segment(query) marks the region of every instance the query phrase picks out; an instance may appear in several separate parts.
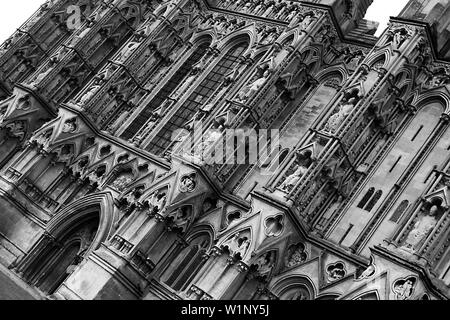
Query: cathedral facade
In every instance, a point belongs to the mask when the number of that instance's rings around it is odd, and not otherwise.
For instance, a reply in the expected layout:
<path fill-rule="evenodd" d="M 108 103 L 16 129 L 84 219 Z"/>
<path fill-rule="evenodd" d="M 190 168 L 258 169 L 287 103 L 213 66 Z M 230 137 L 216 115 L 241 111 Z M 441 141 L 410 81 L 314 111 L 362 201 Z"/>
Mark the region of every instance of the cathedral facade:
<path fill-rule="evenodd" d="M 0 263 L 50 299 L 245 300 L 441 300 L 450 298 L 450 3 L 446 0 L 411 0 L 379 38 L 374 35 L 378 24 L 363 19 L 372 0 L 317 0 L 308 2 L 264 0 L 49 0 L 0 47 Z"/>

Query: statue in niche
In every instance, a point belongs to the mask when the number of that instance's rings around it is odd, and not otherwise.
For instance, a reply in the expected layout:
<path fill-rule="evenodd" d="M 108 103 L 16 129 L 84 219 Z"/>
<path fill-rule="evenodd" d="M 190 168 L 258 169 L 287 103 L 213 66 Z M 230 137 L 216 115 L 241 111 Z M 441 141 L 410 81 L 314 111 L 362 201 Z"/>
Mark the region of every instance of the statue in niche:
<path fill-rule="evenodd" d="M 402 29 L 395 30 L 393 34 L 391 35 L 390 40 L 393 43 L 394 47 L 394 48 L 399 49 L 408 37 L 408 33 L 404 28 L 400 28 Z"/>
<path fill-rule="evenodd" d="M 300 25 L 301 30 L 306 30 L 310 25 L 313 21 L 313 19 L 311 15 L 306 15 L 301 22 Z"/>
<path fill-rule="evenodd" d="M 231 10 L 233 10 L 239 7 L 245 3 L 245 0 L 238 0 L 236 1 L 231 3 L 230 7 L 228 8 Z"/>
<path fill-rule="evenodd" d="M 194 146 L 194 155 L 203 158 L 208 155 L 205 153 L 218 141 L 223 137 L 222 134 L 222 130 L 221 132 L 222 127 L 219 125 L 218 127 L 214 128 L 208 129 L 202 137 L 202 141 L 201 141 L 199 146 Z"/>
<path fill-rule="evenodd" d="M 440 209 L 437 205 L 433 205 L 428 211 L 420 217 L 414 225 L 413 229 L 409 233 L 402 247 L 408 250 L 413 251 L 417 250 L 421 246 L 423 242 L 426 238 L 431 232 L 438 223 L 438 217 Z"/>
<path fill-rule="evenodd" d="M 274 42 L 278 37 L 279 36 L 276 29 L 273 29 L 259 42 L 264 45 L 266 44 L 270 44 Z"/>
<path fill-rule="evenodd" d="M 341 205 L 344 199 L 344 197 L 340 194 L 339 194 L 336 200 L 333 201 L 332 204 L 331 204 L 323 217 L 323 218 L 326 222 L 330 217 L 334 215 L 334 214 L 338 209 Z"/>
<path fill-rule="evenodd" d="M 267 81 L 269 79 L 270 75 L 270 71 L 266 70 L 261 77 L 258 78 L 249 85 L 244 88 L 238 95 L 238 101 L 242 103 L 245 103 L 249 98 L 253 96 L 253 94 L 259 91 Z"/>
<path fill-rule="evenodd" d="M 360 50 L 356 51 L 358 52 L 353 53 L 351 57 L 346 61 L 347 68 L 351 70 L 353 70 L 357 68 L 364 58 L 364 55 L 362 51 Z"/>
<path fill-rule="evenodd" d="M 210 28 L 213 24 L 214 26 L 214 20 L 212 16 L 213 15 L 209 15 L 209 16 L 203 19 L 199 25 L 199 29 L 201 30 Z"/>
<path fill-rule="evenodd" d="M 272 12 L 275 6 L 275 2 L 271 2 L 269 6 L 266 9 L 262 15 L 264 17 L 265 17 L 269 16 Z"/>
<path fill-rule="evenodd" d="M 252 1 L 247 1 L 243 7 L 242 7 L 240 11 L 244 13 L 250 13 L 251 9 L 252 9 L 253 5 Z"/>
<path fill-rule="evenodd" d="M 99 89 L 100 89 L 101 85 L 97 83 L 89 87 L 89 88 L 79 100 L 79 105 L 85 105 L 96 93 Z"/>
<path fill-rule="evenodd" d="M 223 8 L 227 8 L 232 2 L 232 0 L 223 0 L 221 3 L 221 4 Z"/>
<path fill-rule="evenodd" d="M 298 15 L 298 8 L 295 6 L 289 13 L 286 18 L 287 21 L 290 22 L 291 22 L 293 18 L 294 20 L 294 17 Z"/>
<path fill-rule="evenodd" d="M 288 176 L 287 177 L 281 185 L 280 188 L 285 191 L 290 191 L 300 180 L 307 172 L 308 168 L 300 164 L 297 164 L 293 173 Z"/>
<path fill-rule="evenodd" d="M 265 1 L 261 0 L 255 7 L 253 10 L 253 14 L 256 15 L 260 14 L 263 9 L 264 3 L 264 2 Z"/>
<path fill-rule="evenodd" d="M 216 28 L 219 33 L 225 33 L 230 25 L 230 23 L 224 18 L 220 20 L 217 21 L 221 21 L 217 24 L 215 24 Z"/>
<path fill-rule="evenodd" d="M 68 50 L 66 48 L 62 48 L 54 57 L 50 58 L 48 65 L 47 65 L 45 70 L 43 71 L 30 82 L 31 87 L 32 86 L 36 86 L 38 84 L 53 70 L 57 63 L 61 61 L 64 54 L 66 54 Z"/>
<path fill-rule="evenodd" d="M 131 55 L 137 48 L 140 44 L 140 42 L 134 41 L 133 41 L 126 45 L 126 46 L 119 54 L 119 55 L 116 60 L 118 62 L 123 62 L 128 59 Z"/>
<path fill-rule="evenodd" d="M 95 15 L 94 18 L 91 18 L 87 20 L 87 24 L 85 28 L 78 31 L 76 33 L 70 41 L 68 45 L 69 46 L 73 46 L 86 36 L 95 24 L 99 17 L 98 15 Z"/>
<path fill-rule="evenodd" d="M 324 130 L 334 133 L 338 128 L 341 124 L 351 112 L 356 105 L 358 101 L 357 98 L 350 98 L 347 102 L 343 102 L 339 107 L 339 111 L 332 116 L 330 118 L 327 123 Z"/>
<path fill-rule="evenodd" d="M 157 25 L 156 21 L 152 20 L 149 24 L 146 25 L 140 33 L 140 34 L 142 37 L 146 37 L 148 36 L 156 29 Z"/>

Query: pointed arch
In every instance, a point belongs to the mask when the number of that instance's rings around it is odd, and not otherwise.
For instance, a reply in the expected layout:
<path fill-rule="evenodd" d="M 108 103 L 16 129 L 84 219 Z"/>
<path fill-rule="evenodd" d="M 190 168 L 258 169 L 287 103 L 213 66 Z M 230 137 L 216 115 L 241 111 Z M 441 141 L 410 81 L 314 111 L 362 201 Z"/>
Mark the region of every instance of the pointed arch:
<path fill-rule="evenodd" d="M 217 43 L 213 43 L 213 45 L 217 45 L 217 49 L 221 52 L 227 52 L 234 47 L 240 44 L 245 43 L 246 49 L 242 53 L 243 57 L 244 56 L 250 53 L 251 48 L 253 48 L 256 41 L 256 30 L 252 27 L 245 27 L 247 28 L 237 30 L 228 35 L 222 39 Z"/>
<path fill-rule="evenodd" d="M 270 285 L 270 291 L 277 296 L 281 300 L 290 300 L 296 298 L 301 298 L 296 296 L 299 292 L 304 295 L 307 293 L 306 300 L 312 300 L 317 296 L 316 292 L 317 292 L 312 280 L 306 275 L 287 275 L 277 280 Z"/>
<path fill-rule="evenodd" d="M 54 217 L 49 221 L 46 229 L 47 233 L 57 238 L 78 221 L 98 211 L 99 217 L 99 225 L 97 233 L 88 252 L 89 253 L 98 248 L 100 244 L 110 237 L 114 231 L 114 223 L 117 219 L 117 214 L 114 209 L 114 199 L 111 193 L 107 192 L 90 195 L 77 200 L 56 213 Z"/>
<path fill-rule="evenodd" d="M 386 69 L 389 64 L 390 60 L 390 52 L 388 48 L 384 48 L 375 53 L 374 53 L 366 58 L 365 63 L 367 65 L 371 67 L 369 68 L 373 68 L 376 64 L 382 64 L 382 68 Z"/>

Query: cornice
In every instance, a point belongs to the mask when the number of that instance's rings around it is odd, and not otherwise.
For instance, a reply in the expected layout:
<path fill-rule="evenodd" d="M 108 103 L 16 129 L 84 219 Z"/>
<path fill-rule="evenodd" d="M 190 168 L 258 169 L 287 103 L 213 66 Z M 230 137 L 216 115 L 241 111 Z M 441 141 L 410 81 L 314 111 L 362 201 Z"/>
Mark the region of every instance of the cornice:
<path fill-rule="evenodd" d="M 258 191 L 254 191 L 251 195 L 253 197 L 266 202 L 280 210 L 285 212 L 291 219 L 294 224 L 297 228 L 301 235 L 309 242 L 317 246 L 325 249 L 341 258 L 351 262 L 359 266 L 367 266 L 369 263 L 369 259 L 357 255 L 345 250 L 330 242 L 325 239 L 319 238 L 310 233 L 305 226 L 295 214 L 291 207 L 281 203 L 262 192 Z"/>
<path fill-rule="evenodd" d="M 340 42 L 368 48 L 371 49 L 375 45 L 353 38 L 345 37 L 342 31 L 337 19 L 334 14 L 332 7 L 327 5 L 309 2 L 307 1 L 297 1 L 293 0 L 292 2 L 298 3 L 303 6 L 308 7 L 312 9 L 317 9 L 324 10 L 328 13 L 330 17 L 334 27 L 339 37 Z M 220 8 L 210 5 L 207 0 L 202 0 L 207 8 L 212 11 L 225 13 L 234 15 L 261 22 L 268 22 L 282 26 L 288 26 L 287 22 L 266 18 L 261 17 L 239 12 L 228 10 Z"/>
<path fill-rule="evenodd" d="M 397 255 L 383 247 L 378 245 L 371 248 L 370 250 L 374 253 L 394 263 L 399 264 L 408 269 L 419 274 L 426 285 L 433 293 L 437 295 L 441 298 L 446 300 L 450 299 L 449 293 L 445 293 L 432 281 L 430 276 L 428 272 L 423 267 L 416 264 L 404 258 Z"/>

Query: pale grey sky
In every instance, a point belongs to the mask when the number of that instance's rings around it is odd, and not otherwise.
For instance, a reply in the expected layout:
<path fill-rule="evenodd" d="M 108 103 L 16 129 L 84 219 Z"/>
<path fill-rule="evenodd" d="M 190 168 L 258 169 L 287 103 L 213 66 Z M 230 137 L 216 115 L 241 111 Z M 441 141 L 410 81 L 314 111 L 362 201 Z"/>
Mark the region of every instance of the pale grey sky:
<path fill-rule="evenodd" d="M 26 19 L 34 13 L 45 0 L 2 0 L 0 4 L 0 43 L 7 39 Z M 398 14 L 408 1 L 409 0 L 375 0 L 371 7 L 370 7 L 365 19 L 380 21 L 380 27 L 377 34 L 381 33 L 386 26 L 389 18 L 389 16 L 394 16 Z"/>
<path fill-rule="evenodd" d="M 380 22 L 379 28 L 376 34 L 378 37 L 385 29 L 389 21 L 389 16 L 397 16 L 401 11 L 405 7 L 409 0 L 374 0 L 373 4 L 369 8 L 366 14 L 365 19 Z"/>

